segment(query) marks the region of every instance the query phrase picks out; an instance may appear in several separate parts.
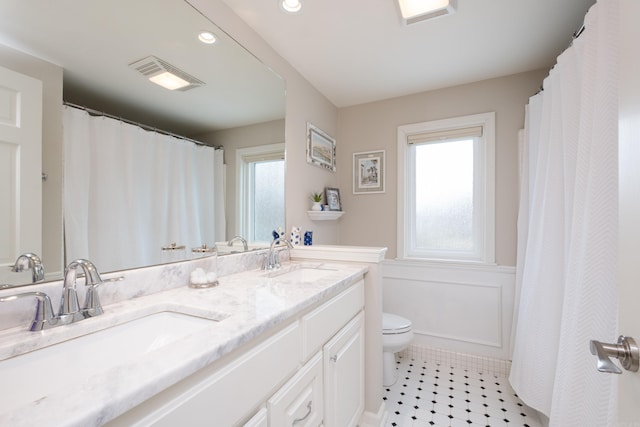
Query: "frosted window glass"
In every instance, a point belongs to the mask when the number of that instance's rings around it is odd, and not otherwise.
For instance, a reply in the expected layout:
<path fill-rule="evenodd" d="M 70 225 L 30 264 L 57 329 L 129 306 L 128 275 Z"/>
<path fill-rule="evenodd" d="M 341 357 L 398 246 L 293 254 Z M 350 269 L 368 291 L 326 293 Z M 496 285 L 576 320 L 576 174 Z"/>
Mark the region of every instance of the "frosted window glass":
<path fill-rule="evenodd" d="M 273 240 L 272 231 L 279 226 L 284 226 L 284 160 L 271 161 L 259 162 L 254 163 L 254 187 L 253 202 L 254 222 L 253 226 L 254 234 L 251 239 L 253 241 L 265 242 Z"/>
<path fill-rule="evenodd" d="M 415 241 L 416 249 L 423 249 L 431 251 L 474 251 L 474 140 L 459 140 L 439 143 L 431 143 L 416 146 L 416 170 L 415 201 L 416 205 L 415 228 Z"/>

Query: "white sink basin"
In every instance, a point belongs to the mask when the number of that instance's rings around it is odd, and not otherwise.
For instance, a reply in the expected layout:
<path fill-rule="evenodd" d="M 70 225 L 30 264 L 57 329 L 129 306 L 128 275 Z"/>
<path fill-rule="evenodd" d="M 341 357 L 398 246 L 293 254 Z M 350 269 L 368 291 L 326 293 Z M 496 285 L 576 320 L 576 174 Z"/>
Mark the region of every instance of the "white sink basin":
<path fill-rule="evenodd" d="M 299 268 L 294 268 L 280 272 L 270 273 L 269 277 L 270 277 L 277 281 L 282 281 L 304 283 L 312 282 L 323 278 L 334 273 L 338 270 L 328 268 L 310 267 L 297 267 Z"/>
<path fill-rule="evenodd" d="M 0 362 L 0 389 L 4 390 L 2 400 L 2 412 L 6 413 L 25 405 L 43 399 L 49 394 L 56 391 L 67 390 L 72 400 L 74 381 L 80 381 L 92 375 L 134 360 L 139 357 L 162 348 L 203 328 L 211 325 L 216 321 L 169 311 L 150 315 L 115 326 L 5 360 Z"/>

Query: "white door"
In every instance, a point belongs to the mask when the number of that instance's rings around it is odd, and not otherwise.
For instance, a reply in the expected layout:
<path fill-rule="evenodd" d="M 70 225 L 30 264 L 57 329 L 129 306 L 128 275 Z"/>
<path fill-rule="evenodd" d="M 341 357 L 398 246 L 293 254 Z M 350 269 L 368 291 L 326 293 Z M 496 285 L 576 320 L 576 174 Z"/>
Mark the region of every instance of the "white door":
<path fill-rule="evenodd" d="M 41 156 L 42 122 L 42 82 L 0 66 L 0 284 L 22 282 L 25 277 L 31 280 L 31 273 L 11 273 L 10 268 L 21 253 L 32 252 L 41 256 L 42 214 L 42 160 Z"/>
<path fill-rule="evenodd" d="M 633 338 L 640 343 L 640 77 L 640 59 L 638 54 L 637 43 L 640 38 L 640 28 L 637 24 L 637 19 L 640 15 L 640 2 L 636 0 L 620 0 L 620 75 L 619 98 L 619 154 L 620 164 L 619 185 L 620 230 L 619 259 L 619 332 Z M 619 378 L 618 396 L 619 400 L 618 420 L 620 426 L 640 426 L 640 372 L 623 371 Z"/>

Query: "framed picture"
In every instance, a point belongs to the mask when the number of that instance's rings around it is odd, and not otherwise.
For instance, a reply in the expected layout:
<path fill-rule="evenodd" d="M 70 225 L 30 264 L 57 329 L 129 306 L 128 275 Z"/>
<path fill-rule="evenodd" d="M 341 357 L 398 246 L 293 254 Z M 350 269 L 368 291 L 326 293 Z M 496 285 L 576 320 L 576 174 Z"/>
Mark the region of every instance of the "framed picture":
<path fill-rule="evenodd" d="M 307 137 L 308 141 L 307 152 L 307 162 L 332 171 L 336 172 L 336 151 L 335 147 L 336 143 L 334 139 L 317 127 L 310 123 L 307 123 Z"/>
<path fill-rule="evenodd" d="M 353 154 L 353 194 L 360 194 L 385 193 L 385 170 L 386 166 L 385 157 L 385 150 L 380 150 L 376 151 L 360 152 Z"/>
<path fill-rule="evenodd" d="M 334 211 L 342 211 L 341 205 L 339 189 L 335 188 L 330 188 L 326 187 L 325 190 L 325 198 L 326 202 L 329 207 L 329 210 Z"/>

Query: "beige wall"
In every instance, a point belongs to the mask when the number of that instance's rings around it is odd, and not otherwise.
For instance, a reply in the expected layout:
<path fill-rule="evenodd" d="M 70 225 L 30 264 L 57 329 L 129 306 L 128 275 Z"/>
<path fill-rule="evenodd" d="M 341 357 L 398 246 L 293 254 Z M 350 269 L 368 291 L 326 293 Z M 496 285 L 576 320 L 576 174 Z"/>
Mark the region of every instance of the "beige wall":
<path fill-rule="evenodd" d="M 42 171 L 48 175 L 47 180 L 43 182 L 42 191 L 43 200 L 42 207 L 43 212 L 42 219 L 43 240 L 41 256 L 47 275 L 57 273 L 58 277 L 63 269 L 62 234 L 62 111 L 62 85 L 63 71 L 61 67 L 25 54 L 0 44 L 0 65 L 11 70 L 24 74 L 42 81 L 43 85 L 42 166 Z"/>
<path fill-rule="evenodd" d="M 397 127 L 401 125 L 492 111 L 496 112 L 496 260 L 499 265 L 515 265 L 516 237 L 518 164 L 517 131 L 523 127 L 525 106 L 528 100 L 540 87 L 547 70 L 538 70 L 484 81 L 346 108 L 339 109 L 338 151 L 337 155 L 339 182 L 345 214 L 340 221 L 339 245 L 388 246 L 387 258 L 392 259 L 396 257 L 397 187 Z M 352 195 L 352 156 L 354 152 L 375 150 L 386 149 L 386 190 L 385 194 Z"/>

